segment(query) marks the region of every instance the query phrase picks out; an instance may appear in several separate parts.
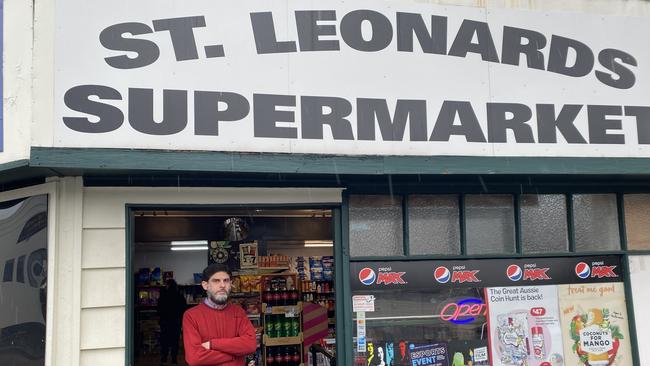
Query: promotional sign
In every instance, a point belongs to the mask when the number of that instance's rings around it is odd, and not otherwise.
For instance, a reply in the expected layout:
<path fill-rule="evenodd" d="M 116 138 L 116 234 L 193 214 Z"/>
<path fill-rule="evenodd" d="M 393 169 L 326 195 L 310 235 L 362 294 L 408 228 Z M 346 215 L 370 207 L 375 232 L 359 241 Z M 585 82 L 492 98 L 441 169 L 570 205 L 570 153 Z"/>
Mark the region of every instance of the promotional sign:
<path fill-rule="evenodd" d="M 650 304 L 650 286 L 648 286 L 648 280 L 650 277 L 650 255 L 634 255 L 629 257 L 630 280 L 632 289 L 635 320 L 636 324 L 647 325 L 642 327 L 637 327 L 637 344 L 642 345 L 646 345 L 650 344 L 650 329 L 646 326 L 650 324 L 650 312 L 648 312 L 648 304 Z M 639 347 L 639 360 L 641 365 L 650 365 L 650 347 Z"/>
<path fill-rule="evenodd" d="M 630 337 L 623 282 L 614 282 L 605 284 L 575 284 L 558 286 L 562 329 L 563 335 L 565 361 L 567 365 L 602 366 L 615 366 L 632 365 Z"/>
<path fill-rule="evenodd" d="M 563 355 L 562 332 L 558 303 L 557 286 L 501 287 L 485 288 L 489 311 L 489 323 L 491 339 L 492 359 L 492 365 L 497 366 L 525 365 L 532 366 L 545 366 L 562 365 Z"/>
<path fill-rule="evenodd" d="M 570 257 L 523 259 L 465 260 L 366 262 L 354 262 L 350 264 L 351 274 L 351 290 L 356 291 L 391 289 L 468 288 L 502 286 L 517 286 L 607 282 L 618 281 L 622 278 L 622 269 L 619 256 L 595 256 L 593 257 Z"/>
<path fill-rule="evenodd" d="M 245 243 L 239 244 L 240 252 L 240 269 L 254 269 L 258 268 L 258 245 L 256 241 L 249 243 Z"/>
<path fill-rule="evenodd" d="M 356 322 L 357 326 L 357 352 L 365 352 L 367 347 L 366 340 L 366 321 L 364 312 L 360 311 L 361 312 L 356 312 L 357 318 Z"/>
<path fill-rule="evenodd" d="M 411 366 L 449 366 L 449 358 L 446 344 L 442 343 L 432 344 L 433 345 L 418 346 L 410 345 L 410 352 Z"/>
<path fill-rule="evenodd" d="M 547 156 L 650 157 L 650 48 L 634 34 L 650 34 L 650 25 L 645 17 L 620 17 L 564 12 L 548 12 L 468 6 L 443 6 L 415 0 L 387 1 L 300 0 L 192 1 L 180 7 L 175 0 L 116 1 L 93 3 L 83 0 L 56 1 L 54 147 L 129 148 L 362 155 Z"/>
<path fill-rule="evenodd" d="M 356 295 L 352 297 L 353 308 L 353 312 L 375 312 L 375 307 L 374 303 L 375 299 L 374 295 Z"/>
<path fill-rule="evenodd" d="M 447 344 L 449 357 L 451 361 L 451 366 L 465 366 L 469 365 L 474 366 L 490 366 L 489 359 L 488 344 L 488 340 L 474 340 L 472 341 L 449 341 Z"/>

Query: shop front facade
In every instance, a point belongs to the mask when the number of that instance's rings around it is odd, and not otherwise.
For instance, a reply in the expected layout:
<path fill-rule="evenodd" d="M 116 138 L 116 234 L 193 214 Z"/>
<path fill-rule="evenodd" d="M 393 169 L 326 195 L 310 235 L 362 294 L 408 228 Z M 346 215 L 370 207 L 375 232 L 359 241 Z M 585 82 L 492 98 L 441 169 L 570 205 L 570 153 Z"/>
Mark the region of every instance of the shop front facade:
<path fill-rule="evenodd" d="M 327 345 L 338 365 L 645 365 L 649 360 L 646 305 L 650 290 L 645 282 L 650 266 L 650 178 L 647 124 L 650 120 L 650 48 L 638 39 L 647 32 L 648 2 L 627 2 L 513 5 L 466 2 L 425 3 L 402 0 L 381 2 L 253 2 L 225 4 L 118 3 L 107 6 L 76 1 L 24 3 L 4 0 L 4 87 L 0 214 L 3 313 L 21 316 L 3 320 L 2 358 L 17 365 L 145 365 L 143 356 L 158 350 L 156 330 L 143 339 L 160 283 L 141 281 L 142 268 L 166 271 L 159 249 L 173 241 L 206 239 L 212 250 L 198 262 L 177 253 L 171 276 L 188 289 L 195 285 L 190 275 L 221 256 L 236 256 L 240 294 L 258 325 L 260 348 L 255 365 L 283 366 L 295 363 L 289 354 L 301 353 L 300 363 L 308 363 L 308 304 L 324 308 L 325 331 L 313 343 Z M 301 319 L 297 330 L 275 331 L 278 316 Z M 249 232 L 249 236 L 224 239 L 228 230 Z M 244 249 L 255 252 L 255 266 L 244 262 Z M 190 304 L 203 294 L 185 289 Z M 302 300 L 297 310 L 289 296 L 295 291 Z M 223 226 L 233 218 L 247 227 Z M 225 244 L 238 247 L 234 252 L 220 251 Z M 307 249 L 310 241 L 327 249 Z M 304 277 L 304 260 L 312 267 Z"/>

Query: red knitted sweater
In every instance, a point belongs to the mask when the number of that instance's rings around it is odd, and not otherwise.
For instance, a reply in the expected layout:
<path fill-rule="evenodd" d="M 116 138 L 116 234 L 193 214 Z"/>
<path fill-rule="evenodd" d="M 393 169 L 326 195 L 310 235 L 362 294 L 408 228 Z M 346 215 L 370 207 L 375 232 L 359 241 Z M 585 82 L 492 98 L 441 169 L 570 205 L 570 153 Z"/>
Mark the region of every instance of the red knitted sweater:
<path fill-rule="evenodd" d="M 243 366 L 245 356 L 256 352 L 256 344 L 255 331 L 245 312 L 241 307 L 229 304 L 223 310 L 213 309 L 202 303 L 184 312 L 183 321 L 183 337 L 186 361 L 191 366 Z M 201 344 L 210 340 L 210 350 L 205 349 Z"/>

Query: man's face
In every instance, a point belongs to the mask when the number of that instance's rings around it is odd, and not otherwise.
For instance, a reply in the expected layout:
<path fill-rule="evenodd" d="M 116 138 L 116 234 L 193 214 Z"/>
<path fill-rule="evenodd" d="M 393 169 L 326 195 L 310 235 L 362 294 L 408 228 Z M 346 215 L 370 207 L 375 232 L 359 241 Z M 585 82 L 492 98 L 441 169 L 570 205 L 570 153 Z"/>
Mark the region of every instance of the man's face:
<path fill-rule="evenodd" d="M 209 297 L 213 302 L 217 304 L 222 305 L 226 304 L 231 290 L 231 285 L 230 276 L 225 272 L 216 272 L 210 277 L 208 281 L 202 281 L 202 286 L 206 291 Z"/>
<path fill-rule="evenodd" d="M 400 342 L 399 345 L 400 351 L 402 355 L 404 355 L 406 350 L 406 346 L 405 342 Z"/>
<path fill-rule="evenodd" d="M 374 354 L 374 347 L 373 343 L 369 342 L 367 345 L 368 353 L 370 354 Z"/>

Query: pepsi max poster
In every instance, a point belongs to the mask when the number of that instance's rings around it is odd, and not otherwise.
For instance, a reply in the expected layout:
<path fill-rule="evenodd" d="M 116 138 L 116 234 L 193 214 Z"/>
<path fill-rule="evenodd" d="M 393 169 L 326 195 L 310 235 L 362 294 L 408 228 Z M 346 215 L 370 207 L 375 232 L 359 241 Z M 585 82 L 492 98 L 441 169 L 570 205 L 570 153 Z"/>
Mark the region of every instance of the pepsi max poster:
<path fill-rule="evenodd" d="M 434 261 L 354 262 L 350 264 L 352 281 L 351 290 L 356 291 L 390 289 L 425 289 L 438 288 L 513 286 L 523 286 L 552 285 L 578 283 L 598 283 L 620 281 L 622 277 L 621 262 L 619 256 L 597 256 L 593 257 L 556 257 L 529 259 L 466 260 Z"/>

